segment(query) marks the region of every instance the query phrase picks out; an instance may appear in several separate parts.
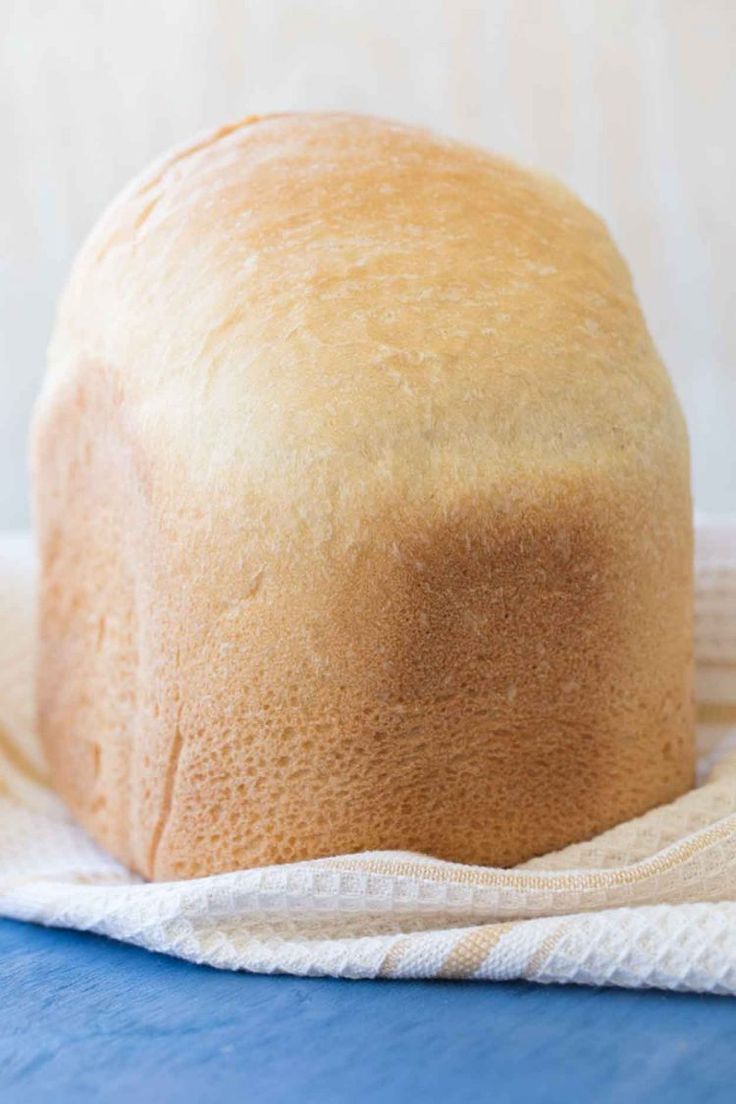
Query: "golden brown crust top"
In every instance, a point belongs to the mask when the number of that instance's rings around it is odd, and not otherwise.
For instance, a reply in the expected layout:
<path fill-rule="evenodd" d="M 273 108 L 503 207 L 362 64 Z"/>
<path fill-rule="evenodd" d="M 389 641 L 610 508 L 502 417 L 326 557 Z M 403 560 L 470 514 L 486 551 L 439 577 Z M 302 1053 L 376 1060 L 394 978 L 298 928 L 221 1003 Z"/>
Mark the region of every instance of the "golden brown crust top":
<path fill-rule="evenodd" d="M 290 500 L 304 496 L 305 478 L 317 498 L 327 495 L 336 509 L 335 456 L 344 481 L 382 499 L 406 493 L 456 496 L 459 478 L 468 492 L 523 460 L 526 472 L 572 464 L 645 464 L 682 444 L 683 430 L 668 381 L 647 334 L 625 266 L 601 222 L 560 185 L 490 155 L 398 124 L 340 114 L 248 118 L 171 155 L 134 183 L 101 220 L 78 261 L 63 305 L 52 351 L 51 391 L 84 360 L 104 364 L 112 373 L 142 437 L 169 442 L 173 472 L 183 461 L 208 492 L 227 485 L 234 465 L 239 480 Z"/>

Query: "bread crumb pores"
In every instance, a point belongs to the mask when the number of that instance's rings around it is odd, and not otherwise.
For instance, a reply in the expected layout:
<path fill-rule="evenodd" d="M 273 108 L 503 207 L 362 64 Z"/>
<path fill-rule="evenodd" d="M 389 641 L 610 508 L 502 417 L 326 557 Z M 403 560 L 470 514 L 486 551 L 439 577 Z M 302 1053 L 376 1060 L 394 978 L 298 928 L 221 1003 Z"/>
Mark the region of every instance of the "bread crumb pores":
<path fill-rule="evenodd" d="M 83 248 L 62 300 L 33 432 L 36 516 L 41 558 L 39 724 L 57 787 L 77 818 L 112 853 L 148 878 L 179 878 L 360 850 L 409 849 L 467 863 L 510 865 L 591 835 L 681 794 L 692 783 L 691 604 L 692 535 L 687 434 L 670 382 L 648 335 L 627 270 L 601 221 L 557 183 L 488 154 L 407 126 L 345 114 L 249 118 L 171 155 L 133 183 L 104 216 Z"/>

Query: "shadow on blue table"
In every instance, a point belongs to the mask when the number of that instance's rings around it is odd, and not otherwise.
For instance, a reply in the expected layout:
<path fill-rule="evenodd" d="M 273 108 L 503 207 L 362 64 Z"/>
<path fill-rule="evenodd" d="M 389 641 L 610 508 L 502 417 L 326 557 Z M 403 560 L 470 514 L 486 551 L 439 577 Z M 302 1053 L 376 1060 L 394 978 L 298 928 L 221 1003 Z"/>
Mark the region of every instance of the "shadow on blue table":
<path fill-rule="evenodd" d="M 348 981 L 270 977 L 214 971 L 89 935 L 0 921 L 0 1099 L 5 1103 L 123 1102 L 207 1101 L 312 1104 L 435 1101 L 552 1102 L 723 1101 L 736 1101 L 736 999 L 658 993 L 488 983 Z"/>

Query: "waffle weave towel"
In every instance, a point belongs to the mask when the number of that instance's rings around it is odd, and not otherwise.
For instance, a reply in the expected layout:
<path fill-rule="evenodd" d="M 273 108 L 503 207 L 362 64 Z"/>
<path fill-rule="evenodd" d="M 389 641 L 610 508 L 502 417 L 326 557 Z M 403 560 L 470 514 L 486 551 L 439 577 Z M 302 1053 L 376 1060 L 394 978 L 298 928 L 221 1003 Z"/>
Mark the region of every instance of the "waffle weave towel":
<path fill-rule="evenodd" d="M 89 930 L 155 950 L 223 968 L 351 977 L 518 979 L 736 993 L 736 522 L 708 520 L 698 525 L 696 599 L 699 784 L 689 795 L 590 840 L 508 870 L 463 866 L 408 853 L 368 853 L 240 872 L 186 882 L 146 884 L 101 852 L 74 823 L 45 783 L 45 763 L 32 729 L 33 555 L 28 537 L 0 539 L 0 915 L 56 926 Z"/>

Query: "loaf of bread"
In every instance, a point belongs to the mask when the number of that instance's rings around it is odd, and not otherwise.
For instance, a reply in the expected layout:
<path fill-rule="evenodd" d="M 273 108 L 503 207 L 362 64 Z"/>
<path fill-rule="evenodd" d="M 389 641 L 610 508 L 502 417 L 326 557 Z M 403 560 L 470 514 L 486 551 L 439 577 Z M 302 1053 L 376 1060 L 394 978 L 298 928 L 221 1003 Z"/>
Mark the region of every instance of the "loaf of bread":
<path fill-rule="evenodd" d="M 602 223 L 560 185 L 499 158 L 410 127 L 344 114 L 251 117 L 178 150 L 132 184 L 105 215 L 82 250 L 62 301 L 34 429 L 35 502 L 41 561 L 39 722 L 58 788 L 78 820 L 110 851 L 148 878 L 176 878 L 362 850 L 401 849 L 468 863 L 509 865 L 578 840 L 680 795 L 692 782 L 691 637 L 691 512 L 687 437 L 674 392 L 645 327 L 628 272 Z"/>

